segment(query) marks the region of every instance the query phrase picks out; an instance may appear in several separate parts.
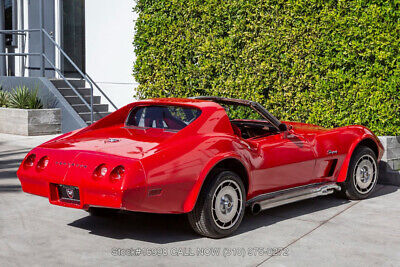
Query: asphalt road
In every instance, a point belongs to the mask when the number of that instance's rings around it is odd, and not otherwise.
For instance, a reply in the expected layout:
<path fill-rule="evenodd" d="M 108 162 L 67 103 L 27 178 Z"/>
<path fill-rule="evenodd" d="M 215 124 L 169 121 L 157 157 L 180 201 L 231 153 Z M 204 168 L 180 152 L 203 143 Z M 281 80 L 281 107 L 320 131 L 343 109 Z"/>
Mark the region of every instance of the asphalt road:
<path fill-rule="evenodd" d="M 224 239 L 216 240 L 201 237 L 193 233 L 184 215 L 162 215 L 139 213 L 120 214 L 103 218 L 91 217 L 84 211 L 53 206 L 44 198 L 23 193 L 15 173 L 21 161 L 29 149 L 51 138 L 50 136 L 40 137 L 22 137 L 0 134 L 0 266 L 60 266 L 126 265 L 141 266 L 149 265 L 164 266 L 192 266 L 196 265 L 221 266 L 399 266 L 400 258 L 400 190 L 396 187 L 379 185 L 371 198 L 363 201 L 348 201 L 329 196 L 304 201 L 265 211 L 256 216 L 247 215 L 235 235 Z"/>

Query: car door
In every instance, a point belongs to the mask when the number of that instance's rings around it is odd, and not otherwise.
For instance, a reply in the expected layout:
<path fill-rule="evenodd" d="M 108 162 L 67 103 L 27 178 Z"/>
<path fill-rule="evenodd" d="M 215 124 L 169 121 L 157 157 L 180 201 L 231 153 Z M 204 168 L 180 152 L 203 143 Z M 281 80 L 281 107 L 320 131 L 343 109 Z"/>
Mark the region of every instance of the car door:
<path fill-rule="evenodd" d="M 265 137 L 257 139 L 249 140 L 256 149 L 258 154 L 255 162 L 253 174 L 253 190 L 258 193 L 262 193 L 299 186 L 315 182 L 314 171 L 316 160 L 316 156 L 312 146 L 308 140 L 294 130 L 290 130 Z"/>

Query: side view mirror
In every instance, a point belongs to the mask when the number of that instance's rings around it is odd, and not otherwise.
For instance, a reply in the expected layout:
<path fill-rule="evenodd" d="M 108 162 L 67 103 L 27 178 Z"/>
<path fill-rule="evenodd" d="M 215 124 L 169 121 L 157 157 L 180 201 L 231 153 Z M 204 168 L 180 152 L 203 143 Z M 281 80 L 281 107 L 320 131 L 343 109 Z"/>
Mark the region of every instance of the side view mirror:
<path fill-rule="evenodd" d="M 280 123 L 278 127 L 281 132 L 284 132 L 288 130 L 288 128 L 286 124 L 282 123 L 281 124 Z"/>
<path fill-rule="evenodd" d="M 290 137 L 291 135 L 292 137 L 293 131 L 293 126 L 291 125 L 287 125 L 282 123 L 282 124 L 279 125 L 279 129 L 282 133 L 283 131 L 283 138 L 285 138 L 285 139 Z"/>

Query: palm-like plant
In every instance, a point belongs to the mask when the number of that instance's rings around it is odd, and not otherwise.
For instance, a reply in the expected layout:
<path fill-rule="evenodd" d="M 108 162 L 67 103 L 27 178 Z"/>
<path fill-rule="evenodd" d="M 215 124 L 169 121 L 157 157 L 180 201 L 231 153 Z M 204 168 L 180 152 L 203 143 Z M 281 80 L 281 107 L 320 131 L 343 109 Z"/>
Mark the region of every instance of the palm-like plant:
<path fill-rule="evenodd" d="M 0 89 L 0 107 L 8 107 L 9 103 L 10 93 L 6 91 L 4 91 Z"/>
<path fill-rule="evenodd" d="M 43 105 L 41 101 L 38 97 L 37 95 L 38 91 L 38 88 L 32 91 L 28 91 L 30 90 L 25 86 L 20 86 L 14 89 L 13 88 L 13 92 L 10 96 L 9 105 L 9 107 L 15 108 L 26 109 L 42 109 Z"/>

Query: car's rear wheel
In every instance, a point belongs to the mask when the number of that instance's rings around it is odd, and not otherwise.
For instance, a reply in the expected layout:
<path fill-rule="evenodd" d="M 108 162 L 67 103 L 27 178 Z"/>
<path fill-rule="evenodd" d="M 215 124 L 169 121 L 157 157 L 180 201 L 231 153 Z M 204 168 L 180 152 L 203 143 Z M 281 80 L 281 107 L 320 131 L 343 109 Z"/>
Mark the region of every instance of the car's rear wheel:
<path fill-rule="evenodd" d="M 230 171 L 218 171 L 213 177 L 205 186 L 201 192 L 193 211 L 188 214 L 189 221 L 193 229 L 198 233 L 205 236 L 213 238 L 220 238 L 231 234 L 238 228 L 243 218 L 245 207 L 246 196 L 243 182 L 239 176 L 235 173 Z"/>
<path fill-rule="evenodd" d="M 376 185 L 378 178 L 378 168 L 377 159 L 375 154 L 370 148 L 362 146 L 356 149 L 350 161 L 348 172 L 346 180 L 342 185 L 342 190 L 344 195 L 349 199 L 358 200 L 367 198 L 372 192 Z"/>

